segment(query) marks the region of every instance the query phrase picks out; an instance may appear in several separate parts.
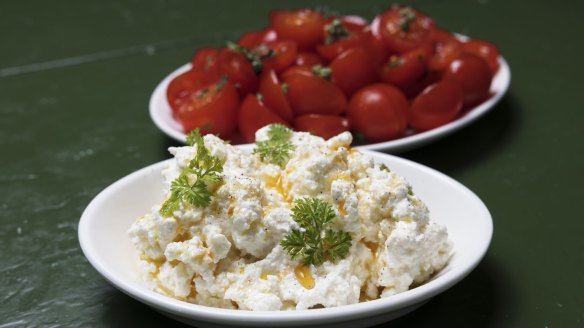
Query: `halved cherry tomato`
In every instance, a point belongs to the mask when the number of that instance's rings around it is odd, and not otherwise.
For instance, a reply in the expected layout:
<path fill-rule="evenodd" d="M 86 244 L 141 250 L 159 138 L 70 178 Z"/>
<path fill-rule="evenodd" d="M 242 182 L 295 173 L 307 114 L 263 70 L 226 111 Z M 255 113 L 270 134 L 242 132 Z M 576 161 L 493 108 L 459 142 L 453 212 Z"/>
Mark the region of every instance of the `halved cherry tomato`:
<path fill-rule="evenodd" d="M 462 54 L 459 58 L 453 61 L 443 75 L 443 80 L 454 80 L 459 82 L 462 87 L 464 98 L 464 106 L 469 107 L 475 105 L 484 100 L 488 97 L 492 78 L 492 72 L 486 61 L 480 57 L 470 54 Z"/>
<path fill-rule="evenodd" d="M 367 40 L 367 34 L 363 31 L 366 25 L 366 21 L 358 16 L 353 16 L 349 19 L 346 17 L 329 17 L 324 25 L 323 32 L 324 44 L 317 45 L 317 50 L 320 55 L 328 61 L 332 60 L 345 51 L 352 48 L 365 46 Z M 361 21 L 357 20 L 359 17 Z"/>
<path fill-rule="evenodd" d="M 326 139 L 333 137 L 343 132 L 350 130 L 349 120 L 345 117 L 334 115 L 320 115 L 310 114 L 297 117 L 294 122 L 294 126 L 295 130 L 300 131 L 308 132 Z"/>
<path fill-rule="evenodd" d="M 347 97 L 349 97 L 360 88 L 366 85 L 378 81 L 378 76 L 377 72 L 378 68 L 370 54 L 364 48 L 358 47 L 347 50 L 334 59 L 329 66 L 332 71 L 332 77 L 333 83 L 339 87 L 344 92 Z"/>
<path fill-rule="evenodd" d="M 311 67 L 315 65 L 325 65 L 325 62 L 322 57 L 321 57 L 317 54 L 313 52 L 308 52 L 304 51 L 298 53 L 295 63 L 297 65 L 303 65 Z"/>
<path fill-rule="evenodd" d="M 295 116 L 310 114 L 332 115 L 339 114 L 345 111 L 347 104 L 347 99 L 341 90 L 331 82 L 325 78 L 314 75 L 307 66 L 295 66 L 282 73 L 282 81 L 288 85 L 288 92 L 286 94 Z"/>
<path fill-rule="evenodd" d="M 370 51 L 375 59 L 376 63 L 380 65 L 387 59 L 390 54 L 390 50 L 387 46 L 381 34 L 380 29 L 380 17 L 378 14 L 373 20 L 371 24 L 365 31 L 368 37 L 368 47 Z"/>
<path fill-rule="evenodd" d="M 273 28 L 267 28 L 260 31 L 256 31 L 244 33 L 239 39 L 238 44 L 248 49 L 251 49 L 263 44 L 277 41 L 277 34 Z"/>
<path fill-rule="evenodd" d="M 207 87 L 198 90 L 182 98 L 176 111 L 176 115 L 185 132 L 189 132 L 195 128 L 199 128 L 203 134 L 211 133 L 226 136 L 231 134 L 237 129 L 237 123 L 235 119 L 239 105 L 239 98 L 237 92 L 232 84 L 224 79 L 222 79 Z"/>
<path fill-rule="evenodd" d="M 273 112 L 261 101 L 258 98 L 256 94 L 249 94 L 244 100 L 239 111 L 238 119 L 240 131 L 244 138 L 248 142 L 253 142 L 255 139 L 255 132 L 259 129 L 269 124 L 275 123 L 279 123 L 289 127 L 291 126 L 282 118 Z M 235 122 L 233 118 L 230 119 Z"/>
<path fill-rule="evenodd" d="M 293 113 L 285 93 L 286 87 L 280 83 L 276 74 L 273 70 L 266 70 L 262 75 L 260 82 L 259 91 L 263 96 L 265 105 L 271 109 L 277 114 L 288 122 L 292 122 L 293 118 Z"/>
<path fill-rule="evenodd" d="M 435 26 L 434 21 L 429 17 L 421 12 L 410 7 L 398 6 L 393 7 L 380 15 L 379 31 L 389 48 L 393 51 L 398 53 L 402 53 L 413 49 L 419 47 L 428 41 Z"/>
<path fill-rule="evenodd" d="M 474 39 L 469 41 L 462 44 L 462 52 L 471 54 L 476 55 L 484 59 L 488 64 L 492 71 L 493 75 L 496 74 L 499 68 L 499 52 L 496 46 L 489 42 L 482 40 Z"/>
<path fill-rule="evenodd" d="M 201 72 L 195 71 L 191 69 L 177 76 L 169 82 L 166 92 L 167 100 L 174 114 L 177 110 L 181 102 L 189 95 L 213 83 L 209 77 L 209 76 Z"/>
<path fill-rule="evenodd" d="M 376 142 L 394 139 L 403 135 L 407 127 L 408 103 L 405 97 L 400 90 L 388 84 L 379 83 L 367 86 L 361 89 L 354 94 L 350 101 L 347 114 L 350 121 L 355 131 L 361 134 L 369 141 Z"/>
<path fill-rule="evenodd" d="M 440 72 L 444 71 L 460 54 L 462 50 L 462 46 L 461 42 L 448 32 L 440 30 L 435 30 L 432 36 L 434 44 L 434 55 L 430 57 L 428 64 L 428 68 L 433 71 Z"/>
<path fill-rule="evenodd" d="M 270 19 L 272 27 L 276 32 L 280 40 L 286 40 L 286 39 L 295 41 L 302 50 L 314 48 L 313 47 L 322 40 L 322 29 L 325 23 L 324 19 L 320 13 L 316 11 L 308 9 L 298 9 L 300 10 L 282 11 L 274 11 L 270 13 Z"/>
<path fill-rule="evenodd" d="M 267 50 L 265 51 L 273 51 L 273 55 L 270 57 L 262 60 L 264 65 L 264 69 L 273 69 L 277 72 L 279 72 L 294 64 L 298 53 L 297 44 L 293 41 L 275 41 L 277 42 L 264 43 L 255 48 L 251 51 L 258 51 L 259 49 L 259 54 L 262 55 L 261 48 L 265 46 Z"/>
<path fill-rule="evenodd" d="M 192 60 L 192 70 L 197 71 L 204 73 L 208 75 L 210 79 L 215 79 L 219 77 L 218 64 L 219 53 L 219 49 L 211 48 L 202 48 L 197 51 Z"/>
<path fill-rule="evenodd" d="M 431 85 L 425 89 L 422 93 L 415 98 L 411 105 L 409 115 L 409 122 L 412 127 L 418 130 L 423 131 L 432 129 L 453 121 L 461 111 L 463 104 L 463 96 L 462 89 L 459 83 L 455 81 L 444 80 Z"/>
<path fill-rule="evenodd" d="M 422 47 L 409 51 L 400 55 L 392 55 L 389 59 L 383 66 L 381 70 L 381 79 L 386 82 L 392 84 L 401 88 L 409 86 L 413 84 L 422 77 L 426 70 L 428 60 L 431 54 L 431 48 L 423 46 Z"/>
<path fill-rule="evenodd" d="M 240 98 L 244 98 L 247 94 L 256 92 L 258 87 L 258 79 L 247 59 L 241 54 L 226 48 L 220 50 L 218 59 L 219 73 L 227 75 L 232 84 L 236 87 Z"/>
<path fill-rule="evenodd" d="M 359 33 L 352 33 L 345 37 L 329 44 L 325 44 L 319 45 L 316 48 L 320 56 L 329 61 L 333 60 L 335 58 L 342 53 L 350 49 L 358 47 L 366 47 L 367 37 L 363 31 Z"/>

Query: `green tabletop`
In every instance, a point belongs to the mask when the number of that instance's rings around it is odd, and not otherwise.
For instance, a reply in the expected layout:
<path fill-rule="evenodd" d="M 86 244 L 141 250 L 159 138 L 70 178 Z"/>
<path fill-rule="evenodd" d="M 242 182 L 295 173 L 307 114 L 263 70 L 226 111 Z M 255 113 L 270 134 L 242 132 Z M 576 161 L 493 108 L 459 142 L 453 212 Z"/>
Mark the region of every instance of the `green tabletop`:
<path fill-rule="evenodd" d="M 314 2 L 120 1 L 62 1 L 1 1 L 0 12 L 0 327 L 71 327 L 182 326 L 112 287 L 93 269 L 82 254 L 77 237 L 77 225 L 83 209 L 99 191 L 129 172 L 169 157 L 166 148 L 178 144 L 158 130 L 148 117 L 148 99 L 156 84 L 172 70 L 188 61 L 198 46 L 222 44 L 246 31 L 267 25 L 267 12 L 275 7 L 314 6 Z M 484 201 L 492 213 L 495 230 L 491 246 L 484 260 L 467 278 L 414 312 L 383 326 L 398 327 L 584 327 L 584 216 L 578 208 L 584 194 L 583 81 L 582 4 L 541 1 L 524 2 L 495 0 L 453 1 L 419 0 L 410 3 L 432 15 L 444 28 L 495 42 L 511 66 L 512 78 L 510 90 L 494 110 L 472 125 L 438 142 L 400 155 L 442 171 L 468 186 Z M 369 18 L 390 4 L 385 1 L 329 1 L 321 3 L 344 13 L 357 14 Z"/>

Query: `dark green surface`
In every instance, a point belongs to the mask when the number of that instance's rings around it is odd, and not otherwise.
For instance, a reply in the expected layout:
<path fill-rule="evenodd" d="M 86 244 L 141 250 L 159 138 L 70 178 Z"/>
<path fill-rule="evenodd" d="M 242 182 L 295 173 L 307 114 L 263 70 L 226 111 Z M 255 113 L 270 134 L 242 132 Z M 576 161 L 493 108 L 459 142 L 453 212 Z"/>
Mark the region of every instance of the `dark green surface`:
<path fill-rule="evenodd" d="M 165 149 L 175 143 L 155 128 L 147 114 L 147 101 L 155 85 L 170 71 L 187 61 L 198 46 L 223 43 L 244 31 L 266 25 L 268 9 L 275 5 L 267 1 L 246 4 L 242 2 L 116 1 L 60 1 L 56 2 L 2 1 L 0 9 L 0 327 L 43 326 L 155 327 L 180 325 L 114 289 L 86 262 L 77 242 L 77 225 L 82 210 L 101 189 L 132 171 L 168 157 Z M 493 111 L 473 125 L 445 139 L 401 156 L 429 165 L 457 179 L 479 195 L 492 212 L 495 228 L 494 239 L 485 259 L 470 276 L 417 311 L 386 325 L 394 327 L 428 326 L 445 327 L 584 327 L 584 237 L 584 216 L 581 209 L 584 161 L 582 69 L 582 4 L 514 1 L 426 1 L 410 2 L 431 15 L 445 28 L 496 42 L 512 69 L 512 84 L 508 94 Z M 369 18 L 388 3 L 345 1 L 327 4 L 343 13 L 359 14 Z M 294 2 L 298 8 L 310 2 Z M 292 6 L 279 1 L 277 7 Z"/>

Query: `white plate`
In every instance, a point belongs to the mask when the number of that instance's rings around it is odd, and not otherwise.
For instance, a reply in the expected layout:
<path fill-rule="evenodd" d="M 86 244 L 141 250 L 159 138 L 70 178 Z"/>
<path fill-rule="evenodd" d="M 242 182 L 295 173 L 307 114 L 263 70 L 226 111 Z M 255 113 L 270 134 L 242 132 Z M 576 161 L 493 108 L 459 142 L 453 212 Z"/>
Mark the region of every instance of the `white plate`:
<path fill-rule="evenodd" d="M 454 253 L 448 265 L 430 281 L 414 289 L 389 297 L 368 302 L 332 308 L 281 312 L 258 312 L 213 308 L 183 302 L 151 291 L 139 279 L 136 254 L 127 233 L 132 222 L 138 217 L 148 212 L 153 205 L 163 200 L 161 171 L 166 164 L 162 162 L 146 167 L 123 178 L 108 187 L 95 197 L 84 211 L 80 220 L 78 232 L 81 247 L 89 262 L 113 285 L 130 296 L 176 319 L 189 324 L 201 326 L 269 326 L 366 327 L 393 319 L 415 309 L 458 282 L 473 270 L 483 257 L 489 245 L 492 235 L 492 221 L 489 211 L 477 196 L 464 186 L 443 174 L 414 162 L 381 153 L 365 151 L 377 161 L 385 164 L 397 173 L 406 177 L 412 185 L 414 191 L 429 207 L 432 220 L 445 224 L 454 246 Z M 455 316 L 459 310 L 454 307 L 442 315 Z"/>
<path fill-rule="evenodd" d="M 469 110 L 461 117 L 454 121 L 440 127 L 427 131 L 411 135 L 394 140 L 389 141 L 358 146 L 356 148 L 382 151 L 395 153 L 419 147 L 446 136 L 468 125 L 473 122 L 493 108 L 506 92 L 509 86 L 511 77 L 509 66 L 503 57 L 499 57 L 500 68 L 493 80 L 491 84 L 491 96 L 488 100 Z M 186 136 L 179 122 L 173 118 L 171 109 L 166 97 L 166 90 L 168 85 L 173 78 L 190 69 L 191 64 L 189 63 L 178 68 L 162 80 L 155 89 L 151 96 L 149 104 L 149 111 L 151 118 L 157 127 L 169 136 L 185 144 Z"/>

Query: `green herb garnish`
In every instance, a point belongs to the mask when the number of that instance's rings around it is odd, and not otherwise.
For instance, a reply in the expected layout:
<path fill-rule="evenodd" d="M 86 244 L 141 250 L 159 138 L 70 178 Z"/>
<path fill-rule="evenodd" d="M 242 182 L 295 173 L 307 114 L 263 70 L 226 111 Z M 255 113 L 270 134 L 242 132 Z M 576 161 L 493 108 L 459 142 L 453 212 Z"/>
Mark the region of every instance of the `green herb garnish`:
<path fill-rule="evenodd" d="M 282 167 L 289 158 L 290 154 L 290 151 L 294 150 L 294 146 L 291 142 L 290 139 L 292 135 L 292 131 L 286 127 L 280 124 L 273 124 L 269 126 L 268 135 L 269 139 L 265 141 L 256 141 L 256 147 L 253 152 L 255 154 L 259 154 L 261 160 L 278 165 Z"/>
<path fill-rule="evenodd" d="M 400 10 L 399 9 L 399 14 L 401 18 L 400 27 L 402 31 L 407 32 L 410 30 L 411 26 L 415 20 L 416 19 L 416 15 L 414 11 L 409 7 L 407 7 Z"/>
<path fill-rule="evenodd" d="M 318 64 L 319 65 L 314 65 L 312 68 L 312 72 L 314 75 L 330 81 L 332 76 L 332 72 L 331 68 L 323 66 Z"/>
<path fill-rule="evenodd" d="M 328 34 L 324 41 L 325 44 L 330 44 L 347 37 L 350 35 L 349 31 L 343 26 L 341 20 L 335 17 L 332 22 L 326 25 L 325 28 Z"/>
<path fill-rule="evenodd" d="M 283 247 L 293 259 L 300 257 L 305 265 L 319 265 L 326 261 L 330 261 L 335 262 L 346 257 L 352 244 L 351 234 L 344 231 L 336 231 L 326 227 L 337 217 L 331 205 L 323 201 L 316 198 L 305 198 L 296 200 L 292 212 L 292 218 L 300 225 L 303 230 L 294 230 L 285 237 L 280 243 Z"/>
<path fill-rule="evenodd" d="M 197 152 L 195 156 L 189 163 L 188 167 L 184 168 L 180 175 L 171 184 L 171 195 L 162 205 L 160 212 L 163 216 L 171 216 L 173 212 L 180 208 L 181 203 L 185 202 L 197 208 L 203 208 L 208 206 L 211 201 L 211 193 L 208 188 L 208 184 L 219 182 L 222 178 L 220 174 L 223 170 L 223 161 L 217 157 L 210 154 L 209 150 L 205 147 L 203 138 L 197 128 L 187 136 L 187 143 L 191 146 L 197 145 Z"/>
<path fill-rule="evenodd" d="M 382 163 L 380 166 L 380 170 L 390 172 L 390 170 L 386 165 Z"/>
<path fill-rule="evenodd" d="M 242 46 L 232 42 L 227 42 L 227 48 L 235 52 L 242 54 L 248 61 L 250 63 L 255 74 L 258 75 L 262 72 L 263 68 L 262 60 L 274 57 L 276 53 L 273 49 L 269 49 L 266 45 L 261 45 L 257 47 L 252 50 L 248 50 L 248 49 Z"/>

